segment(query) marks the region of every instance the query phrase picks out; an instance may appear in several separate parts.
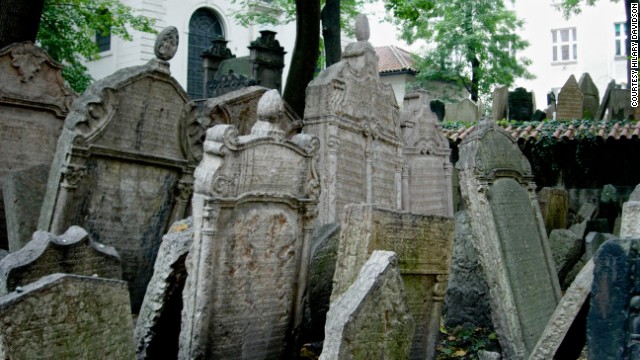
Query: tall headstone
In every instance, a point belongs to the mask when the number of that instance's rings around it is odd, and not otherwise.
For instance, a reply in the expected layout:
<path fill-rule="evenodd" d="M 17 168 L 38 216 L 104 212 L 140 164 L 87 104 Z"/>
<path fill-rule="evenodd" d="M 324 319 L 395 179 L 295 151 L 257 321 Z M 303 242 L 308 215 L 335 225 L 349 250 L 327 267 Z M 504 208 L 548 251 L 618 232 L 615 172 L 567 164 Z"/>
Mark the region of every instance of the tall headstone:
<path fill-rule="evenodd" d="M 320 360 L 375 359 L 408 359 L 411 347 L 411 341 L 414 331 L 414 321 L 407 306 L 407 298 L 400 273 L 396 254 L 390 251 L 374 251 L 362 267 L 353 284 L 338 298 L 333 302 L 327 315 L 325 330 L 326 335 Z"/>
<path fill-rule="evenodd" d="M 445 121 L 465 121 L 470 122 L 477 121 L 481 115 L 481 111 L 479 105 L 467 98 L 462 100 L 458 103 L 452 103 L 446 104 L 445 109 Z"/>
<path fill-rule="evenodd" d="M 119 255 L 114 248 L 93 241 L 85 230 L 76 226 L 72 226 L 62 235 L 58 236 L 42 231 L 38 231 L 33 234 L 33 239 L 23 248 L 4 257 L 0 262 L 0 294 L 5 294 L 14 290 L 18 287 L 34 282 L 45 276 L 57 273 L 64 273 L 122 280 L 122 267 Z"/>
<path fill-rule="evenodd" d="M 530 120 L 534 110 L 534 100 L 532 92 L 527 92 L 525 88 L 516 88 L 513 92 L 509 92 L 508 97 L 508 110 L 509 120 L 529 121 Z"/>
<path fill-rule="evenodd" d="M 286 53 L 275 36 L 276 32 L 268 30 L 262 30 L 259 37 L 249 46 L 253 77 L 256 81 L 258 85 L 271 89 L 277 89 L 280 93 L 282 90 L 282 74 L 284 66 L 284 56 Z"/>
<path fill-rule="evenodd" d="M 599 92 L 597 87 L 593 81 L 589 73 L 583 73 L 578 83 L 581 91 L 584 96 L 583 118 L 588 119 L 594 119 L 596 116 L 600 105 L 600 101 Z"/>
<path fill-rule="evenodd" d="M 640 359 L 640 266 L 640 239 L 613 239 L 603 244 L 594 258 L 594 275 L 591 293 L 591 303 L 588 316 L 587 338 L 589 359 Z"/>
<path fill-rule="evenodd" d="M 583 119 L 584 97 L 576 80 L 574 75 L 571 75 L 561 89 L 557 101 L 557 114 L 556 118 L 559 120 L 568 120 Z"/>
<path fill-rule="evenodd" d="M 566 229 L 568 225 L 568 215 L 569 209 L 568 194 L 564 189 L 556 188 L 544 187 L 538 195 L 538 200 L 547 233 L 547 236 L 554 229 Z"/>
<path fill-rule="evenodd" d="M 54 61 L 44 50 L 29 42 L 13 44 L 0 49 L 0 248 L 8 249 L 7 230 L 5 226 L 5 212 L 1 179 L 7 175 L 40 164 L 49 165 L 53 158 L 57 141 L 62 129 L 65 117 L 76 95 L 66 87 L 61 75 L 62 66 Z"/>
<path fill-rule="evenodd" d="M 493 104 L 492 109 L 493 119 L 497 121 L 507 119 L 508 103 L 509 94 L 508 87 L 502 86 L 495 89 L 493 93 Z"/>
<path fill-rule="evenodd" d="M 53 274 L 0 298 L 0 354 L 6 359 L 135 359 L 131 311 L 126 282 L 116 280 L 65 274 Z"/>
<path fill-rule="evenodd" d="M 535 195 L 535 185 L 529 162 L 520 151 L 516 141 L 493 121 L 483 120 L 460 145 L 460 156 L 457 166 L 462 194 L 469 216 L 474 241 L 490 292 L 493 322 L 506 358 L 511 359 L 526 359 L 534 347 L 560 299 L 560 289 L 540 210 Z"/>
<path fill-rule="evenodd" d="M 188 98 L 186 92 L 170 74 L 168 62 L 176 52 L 178 43 L 178 30 L 174 27 L 168 27 L 159 34 L 155 46 L 156 58 L 141 66 L 123 69 L 95 83 L 76 101 L 66 120 L 55 155 L 40 216 L 39 229 L 59 234 L 72 224 L 83 226 L 98 242 L 115 247 L 122 258 L 124 278 L 129 284 L 133 312 L 138 312 L 147 284 L 153 273 L 153 266 L 162 236 L 172 222 L 184 218 L 192 191 L 194 170 L 202 151 L 200 127 L 195 106 Z"/>
<path fill-rule="evenodd" d="M 319 175 L 323 191 L 320 198 L 318 224 L 337 223 L 344 206 L 351 203 L 373 203 L 396 209 L 400 207 L 401 196 L 402 146 L 398 107 L 391 86 L 381 83 L 378 71 L 378 60 L 374 49 L 369 42 L 369 29 L 366 17 L 360 13 L 357 20 L 357 42 L 348 45 L 344 50 L 342 60 L 321 72 L 307 87 L 304 120 L 304 132 L 319 137 L 322 148 L 319 153 Z"/>
<path fill-rule="evenodd" d="M 404 148 L 402 153 L 405 162 L 402 174 L 402 210 L 418 214 L 453 216 L 452 166 L 449 160 L 450 152 L 448 140 L 443 135 L 436 115 L 430 110 L 428 97 L 425 93 L 414 92 L 405 96 L 403 109 L 401 115 L 401 127 L 403 131 Z"/>
<path fill-rule="evenodd" d="M 303 295 L 306 285 L 312 235 L 320 186 L 316 177 L 315 158 L 319 145 L 318 139 L 307 134 L 299 134 L 288 140 L 279 124 L 284 113 L 284 105 L 276 90 L 269 90 L 258 103 L 258 118 L 249 136 L 239 136 L 233 125 L 217 125 L 207 131 L 204 157 L 195 172 L 195 191 L 192 202 L 194 230 L 194 243 L 187 259 L 187 280 L 183 294 L 184 308 L 182 314 L 179 357 L 193 359 L 285 359 L 295 340 L 302 318 Z"/>
<path fill-rule="evenodd" d="M 440 320 L 451 262 L 451 254 L 454 235 L 454 222 L 452 218 L 432 215 L 422 215 L 385 209 L 367 204 L 353 204 L 345 206 L 331 297 L 332 304 L 348 289 L 355 280 L 360 269 L 374 250 L 385 250 L 397 252 L 400 270 L 407 294 L 407 302 L 417 327 L 412 342 L 410 359 L 434 359 L 438 336 Z"/>
<path fill-rule="evenodd" d="M 620 238 L 640 238 L 640 201 L 629 200 L 623 204 L 620 232 Z"/>
<path fill-rule="evenodd" d="M 616 85 L 615 80 L 611 80 L 606 89 L 601 102 L 596 116 L 596 120 L 628 120 L 633 117 L 632 109 L 630 106 L 630 90 L 626 89 L 621 89 Z"/>

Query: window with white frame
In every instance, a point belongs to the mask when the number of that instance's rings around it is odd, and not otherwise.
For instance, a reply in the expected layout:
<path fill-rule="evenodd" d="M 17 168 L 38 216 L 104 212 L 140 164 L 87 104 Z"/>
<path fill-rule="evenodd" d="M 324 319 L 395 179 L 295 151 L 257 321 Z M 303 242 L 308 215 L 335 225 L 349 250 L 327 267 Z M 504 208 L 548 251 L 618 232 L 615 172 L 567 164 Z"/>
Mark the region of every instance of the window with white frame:
<path fill-rule="evenodd" d="M 626 22 L 619 22 L 614 24 L 614 28 L 615 50 L 615 56 L 626 56 Z"/>
<path fill-rule="evenodd" d="M 552 36 L 552 62 L 564 62 L 577 61 L 577 33 L 576 28 L 568 28 L 564 29 L 557 29 L 551 30 Z"/>

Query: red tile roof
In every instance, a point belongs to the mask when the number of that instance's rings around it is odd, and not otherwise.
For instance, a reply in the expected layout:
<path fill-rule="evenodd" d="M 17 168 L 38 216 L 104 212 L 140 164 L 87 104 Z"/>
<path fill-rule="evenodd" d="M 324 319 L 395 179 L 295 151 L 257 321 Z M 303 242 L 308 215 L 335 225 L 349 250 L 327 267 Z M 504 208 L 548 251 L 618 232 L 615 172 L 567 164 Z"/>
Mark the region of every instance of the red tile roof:
<path fill-rule="evenodd" d="M 391 44 L 390 46 L 374 47 L 379 59 L 378 66 L 379 73 L 390 73 L 408 71 L 416 74 L 417 70 L 413 65 L 412 55 L 407 51 L 399 48 Z"/>

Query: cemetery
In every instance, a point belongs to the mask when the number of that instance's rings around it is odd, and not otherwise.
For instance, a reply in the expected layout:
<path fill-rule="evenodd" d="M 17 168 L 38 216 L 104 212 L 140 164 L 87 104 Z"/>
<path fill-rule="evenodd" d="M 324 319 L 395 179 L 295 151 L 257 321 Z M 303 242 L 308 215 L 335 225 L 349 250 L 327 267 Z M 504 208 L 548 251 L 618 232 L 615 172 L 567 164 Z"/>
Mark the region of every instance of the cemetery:
<path fill-rule="evenodd" d="M 532 91 L 496 87 L 491 105 L 468 100 L 446 104 L 422 91 L 407 92 L 400 108 L 391 87 L 381 81 L 366 15 L 356 17 L 355 40 L 345 47 L 340 61 L 319 72 L 306 88 L 304 113 L 298 113 L 281 96 L 284 51 L 271 31 L 264 31 L 250 44 L 251 56 L 238 59 L 220 38 L 203 54 L 204 100 L 194 102 L 171 73 L 171 60 L 183 40 L 175 27 L 168 26 L 157 35 L 153 58 L 145 64 L 121 69 L 76 94 L 62 81 L 61 68 L 45 51 L 29 41 L 0 48 L 0 356 L 4 359 L 446 359 L 579 359 L 585 352 L 589 359 L 640 359 L 640 160 L 640 112 L 629 106 L 629 92 L 611 83 L 601 97 L 589 74 L 569 77 L 557 97 L 551 93 L 544 109 L 537 109 Z M 446 357 L 446 346 L 466 331 L 485 334 L 491 340 L 458 356 Z"/>

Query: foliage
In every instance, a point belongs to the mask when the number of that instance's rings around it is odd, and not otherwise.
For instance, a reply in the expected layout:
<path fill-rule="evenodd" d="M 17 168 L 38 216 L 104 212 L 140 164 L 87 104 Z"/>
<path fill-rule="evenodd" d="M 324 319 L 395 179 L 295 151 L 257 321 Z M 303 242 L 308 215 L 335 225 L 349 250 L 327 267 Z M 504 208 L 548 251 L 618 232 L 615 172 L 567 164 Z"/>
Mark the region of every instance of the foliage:
<path fill-rule="evenodd" d="M 529 59 L 517 56 L 517 52 L 527 47 L 528 43 L 517 35 L 516 30 L 522 27 L 523 21 L 517 18 L 513 11 L 506 9 L 502 0 L 465 1 L 461 0 L 394 0 L 387 3 L 387 9 L 393 12 L 393 21 L 401 30 L 402 38 L 411 43 L 421 38 L 435 45 L 415 64 L 419 70 L 418 81 L 438 80 L 455 81 L 465 87 L 475 98 L 480 93 L 488 93 L 494 85 L 510 85 L 519 77 L 530 78 L 534 77 L 525 69 L 531 63 Z"/>
<path fill-rule="evenodd" d="M 94 60 L 100 57 L 98 48 L 94 40 L 96 32 L 103 35 L 111 34 L 126 40 L 132 40 L 131 29 L 145 32 L 154 33 L 153 20 L 140 15 L 136 15 L 132 9 L 116 0 L 45 0 L 45 2 L 37 37 L 37 41 L 55 60 L 64 64 L 63 76 L 74 90 L 78 92 L 83 92 L 92 80 L 86 67 L 82 64 L 82 60 Z"/>
<path fill-rule="evenodd" d="M 452 329 L 441 326 L 440 331 L 440 340 L 437 349 L 436 360 L 461 359 L 477 359 L 477 353 L 481 350 L 495 351 L 499 352 L 500 348 L 496 334 L 485 328 L 464 326 L 460 326 Z"/>
<path fill-rule="evenodd" d="M 580 8 L 583 3 L 589 6 L 594 6 L 597 0 L 564 0 L 558 4 L 558 9 L 562 11 L 563 15 L 567 18 L 572 14 L 580 14 L 582 9 Z M 613 0 L 611 1 L 618 2 L 618 0 Z"/>

